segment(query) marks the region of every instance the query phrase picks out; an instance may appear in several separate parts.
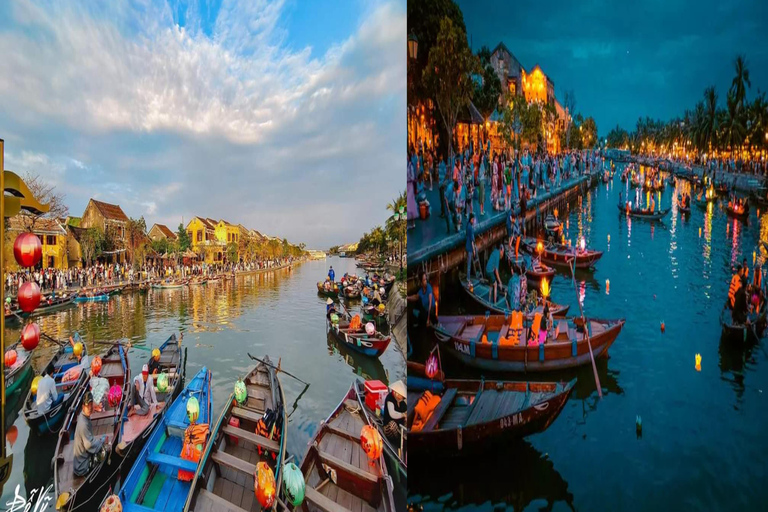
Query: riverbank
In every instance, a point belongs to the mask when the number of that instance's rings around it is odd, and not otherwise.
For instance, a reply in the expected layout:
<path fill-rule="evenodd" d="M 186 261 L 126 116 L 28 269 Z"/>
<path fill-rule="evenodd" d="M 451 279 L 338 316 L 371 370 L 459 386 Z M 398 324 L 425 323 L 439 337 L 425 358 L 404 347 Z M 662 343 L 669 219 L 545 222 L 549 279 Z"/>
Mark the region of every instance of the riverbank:
<path fill-rule="evenodd" d="M 716 181 L 720 182 L 724 181 L 733 187 L 736 191 L 748 193 L 761 191 L 765 186 L 766 181 L 763 177 L 756 175 L 723 171 L 718 169 L 716 172 Z M 702 179 L 705 173 L 710 173 L 709 169 L 699 165 L 686 166 L 678 163 L 673 162 L 670 166 L 673 173 L 682 177 L 694 175 Z"/>

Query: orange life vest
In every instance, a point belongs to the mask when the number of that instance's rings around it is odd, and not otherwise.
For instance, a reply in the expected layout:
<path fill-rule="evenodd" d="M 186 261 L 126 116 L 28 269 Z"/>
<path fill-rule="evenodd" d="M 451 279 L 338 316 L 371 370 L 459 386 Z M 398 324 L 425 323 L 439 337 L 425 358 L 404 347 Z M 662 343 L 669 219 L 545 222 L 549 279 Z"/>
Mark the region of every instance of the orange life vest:
<path fill-rule="evenodd" d="M 741 286 L 741 279 L 739 275 L 735 273 L 731 280 L 729 291 L 729 303 L 731 308 L 733 308 L 735 304 L 735 296 Z"/>
<path fill-rule="evenodd" d="M 361 320 L 359 315 L 355 314 L 353 318 L 351 320 L 349 324 L 349 329 L 352 330 L 359 330 L 361 327 Z"/>
<path fill-rule="evenodd" d="M 209 433 L 209 424 L 192 424 L 185 430 L 183 447 L 180 456 L 182 459 L 198 463 L 205 448 L 206 441 Z M 191 481 L 195 473 L 179 469 L 178 474 L 178 480 L 183 481 Z"/>
<path fill-rule="evenodd" d="M 754 286 L 757 288 L 761 288 L 762 273 L 759 269 L 755 269 L 754 278 Z"/>
<path fill-rule="evenodd" d="M 521 340 L 523 329 L 523 324 L 524 316 L 522 312 L 518 311 L 513 311 L 511 315 L 510 327 L 509 332 L 508 342 L 513 345 L 519 345 Z"/>
<path fill-rule="evenodd" d="M 434 410 L 441 401 L 441 397 L 437 395 L 433 395 L 430 391 L 425 391 L 419 399 L 414 409 L 414 420 L 410 430 L 417 432 L 421 431 L 434 411 Z"/>

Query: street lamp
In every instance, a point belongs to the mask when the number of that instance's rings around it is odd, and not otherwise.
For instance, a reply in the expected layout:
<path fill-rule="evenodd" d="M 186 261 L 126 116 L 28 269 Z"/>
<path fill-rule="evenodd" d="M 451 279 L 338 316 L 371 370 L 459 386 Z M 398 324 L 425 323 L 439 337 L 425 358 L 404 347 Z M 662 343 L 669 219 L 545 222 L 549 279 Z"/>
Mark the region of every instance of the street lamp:
<path fill-rule="evenodd" d="M 418 40 L 415 34 L 411 32 L 408 38 L 408 52 L 410 59 L 416 60 L 418 53 Z"/>

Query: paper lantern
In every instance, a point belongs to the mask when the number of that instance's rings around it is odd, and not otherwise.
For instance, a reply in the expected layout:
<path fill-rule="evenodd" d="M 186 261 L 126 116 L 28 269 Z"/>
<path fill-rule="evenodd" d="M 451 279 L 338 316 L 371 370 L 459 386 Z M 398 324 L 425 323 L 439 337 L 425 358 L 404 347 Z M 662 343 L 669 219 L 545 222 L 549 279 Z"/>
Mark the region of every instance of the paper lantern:
<path fill-rule="evenodd" d="M 83 351 L 83 346 L 81 342 L 78 342 L 74 344 L 73 348 L 73 352 L 74 356 L 79 358 L 81 355 Z"/>
<path fill-rule="evenodd" d="M 696 354 L 695 357 L 695 368 L 697 371 L 701 371 L 701 359 L 702 359 L 700 354 Z"/>
<path fill-rule="evenodd" d="M 246 401 L 247 397 L 247 390 L 244 382 L 239 378 L 234 385 L 234 395 L 236 400 L 238 404 L 242 405 Z"/>
<path fill-rule="evenodd" d="M 36 283 L 30 281 L 22 284 L 19 288 L 17 298 L 20 309 L 26 313 L 30 313 L 36 309 L 40 303 L 41 297 L 40 289 Z"/>
<path fill-rule="evenodd" d="M 196 397 L 192 396 L 187 401 L 186 408 L 188 417 L 191 424 L 195 423 L 199 416 L 200 407 L 199 406 L 199 402 Z"/>
<path fill-rule="evenodd" d="M 375 333 L 375 327 L 373 323 L 372 322 L 368 322 L 365 327 L 366 333 L 369 336 L 373 336 Z"/>
<path fill-rule="evenodd" d="M 371 461 L 372 463 L 380 457 L 383 449 L 383 441 L 377 429 L 370 425 L 364 425 L 361 431 L 360 440 L 361 438 L 361 447 Z"/>
<path fill-rule="evenodd" d="M 18 429 L 15 425 L 11 425 L 11 426 L 6 433 L 6 439 L 9 443 L 12 449 L 18 437 Z"/>
<path fill-rule="evenodd" d="M 6 368 L 11 367 L 16 363 L 17 359 L 17 352 L 12 349 L 5 352 L 4 359 L 5 366 Z"/>
<path fill-rule="evenodd" d="M 608 279 L 606 279 L 606 294 L 609 294 L 610 292 L 610 280 Z"/>
<path fill-rule="evenodd" d="M 91 362 L 91 370 L 94 376 L 98 376 L 102 367 L 102 358 L 99 356 L 95 356 Z"/>
<path fill-rule="evenodd" d="M 157 378 L 157 388 L 158 392 L 162 393 L 166 392 L 168 388 L 169 379 L 167 373 L 160 373 Z"/>
<path fill-rule="evenodd" d="M 548 297 L 550 293 L 550 289 L 548 281 L 544 277 L 541 282 L 541 286 L 540 286 L 543 298 L 547 298 Z"/>
<path fill-rule="evenodd" d="M 31 393 L 32 395 L 36 395 L 38 389 L 39 383 L 42 377 L 38 374 L 33 380 L 31 384 Z"/>
<path fill-rule="evenodd" d="M 256 471 L 254 475 L 254 491 L 257 499 L 263 509 L 270 509 L 274 503 L 276 492 L 276 486 L 274 474 L 272 470 L 267 463 L 262 461 L 257 464 Z"/>
<path fill-rule="evenodd" d="M 21 343 L 25 350 L 30 351 L 34 350 L 38 346 L 40 338 L 40 331 L 39 327 L 37 323 L 31 323 L 24 326 L 22 330 L 21 337 Z"/>
<path fill-rule="evenodd" d="M 107 398 L 108 404 L 112 407 L 117 407 L 122 399 L 122 389 L 119 385 L 115 384 L 116 385 L 111 386 L 108 392 Z"/>
<path fill-rule="evenodd" d="M 299 506 L 303 502 L 305 494 L 305 481 L 300 469 L 292 462 L 283 465 L 283 480 L 285 497 L 289 504 L 295 507 Z"/>
<path fill-rule="evenodd" d="M 425 369 L 426 376 L 430 379 L 434 379 L 438 372 L 438 362 L 437 358 L 435 354 L 431 354 L 428 358 L 426 362 Z"/>
<path fill-rule="evenodd" d="M 104 502 L 99 512 L 122 512 L 122 504 L 118 496 L 113 494 L 108 497 Z"/>
<path fill-rule="evenodd" d="M 42 259 L 42 245 L 40 239 L 34 234 L 30 232 L 26 232 L 17 236 L 13 246 L 14 256 L 20 267 L 33 267 Z"/>

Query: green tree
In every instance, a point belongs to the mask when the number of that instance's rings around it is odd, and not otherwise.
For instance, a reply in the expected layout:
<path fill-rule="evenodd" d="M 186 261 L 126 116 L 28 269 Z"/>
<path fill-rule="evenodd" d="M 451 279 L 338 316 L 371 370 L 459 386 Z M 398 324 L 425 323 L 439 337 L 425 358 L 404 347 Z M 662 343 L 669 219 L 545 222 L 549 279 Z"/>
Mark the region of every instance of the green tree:
<path fill-rule="evenodd" d="M 177 237 L 178 249 L 182 253 L 191 247 L 191 240 L 189 234 L 184 227 L 182 223 L 180 223 L 177 230 Z"/>
<path fill-rule="evenodd" d="M 504 102 L 507 107 L 503 107 L 501 119 L 499 126 L 502 137 L 508 145 L 512 145 L 519 150 L 523 127 L 523 121 L 529 106 L 522 95 L 511 95 L 506 92 Z"/>
<path fill-rule="evenodd" d="M 130 218 L 126 226 L 126 231 L 125 238 L 129 261 L 131 262 L 134 268 L 138 268 L 141 264 L 140 258 L 135 258 L 136 254 L 140 247 L 146 243 L 146 223 L 143 216 L 138 219 Z"/>
<path fill-rule="evenodd" d="M 427 65 L 424 75 L 424 79 L 433 93 L 435 102 L 448 135 L 448 154 L 452 154 L 453 131 L 456 124 L 459 113 L 469 105 L 473 89 L 472 74 L 480 71 L 479 61 L 471 52 L 468 46 L 465 32 L 462 28 L 455 25 L 449 17 L 444 17 L 440 24 L 440 31 L 435 45 L 431 48 Z"/>
<path fill-rule="evenodd" d="M 586 118 L 580 128 L 582 141 L 585 148 L 592 148 L 597 143 L 598 137 L 598 131 L 596 123 L 594 119 L 591 116 Z"/>
<path fill-rule="evenodd" d="M 718 130 L 717 101 L 717 94 L 714 87 L 710 86 L 704 90 L 704 109 L 705 107 L 704 117 L 702 121 L 703 142 L 705 147 L 712 147 L 716 146 L 716 135 Z"/>
<path fill-rule="evenodd" d="M 229 242 L 226 247 L 226 257 L 228 262 L 235 263 L 238 261 L 238 244 L 234 242 Z"/>
<path fill-rule="evenodd" d="M 161 255 L 171 251 L 169 249 L 169 240 L 165 238 L 161 238 L 157 240 L 152 240 L 151 245 L 152 250 Z"/>
<path fill-rule="evenodd" d="M 484 120 L 488 119 L 497 107 L 502 90 L 501 83 L 497 74 L 491 63 L 491 53 L 487 46 L 483 46 L 478 53 L 478 57 L 482 72 L 482 80 L 475 82 L 474 87 L 473 102 L 482 116 Z"/>
<path fill-rule="evenodd" d="M 746 103 L 746 89 L 752 86 L 751 85 L 749 71 L 746 66 L 746 60 L 744 56 L 738 55 L 734 63 L 735 73 L 730 90 L 732 94 L 737 110 L 740 110 L 744 108 Z"/>
<path fill-rule="evenodd" d="M 81 248 L 82 257 L 86 265 L 91 265 L 99 257 L 100 257 L 105 249 L 105 234 L 99 227 L 86 229 L 81 235 L 79 241 Z"/>

